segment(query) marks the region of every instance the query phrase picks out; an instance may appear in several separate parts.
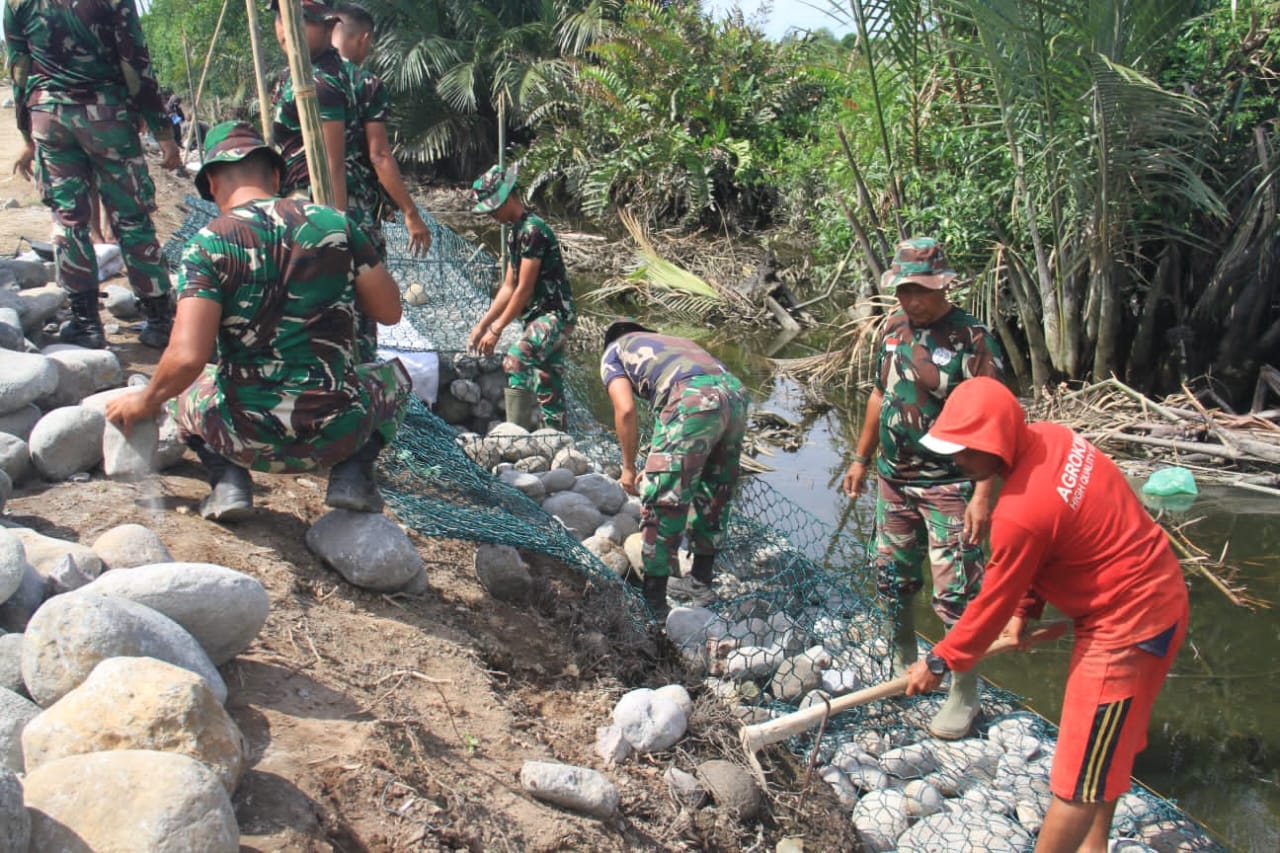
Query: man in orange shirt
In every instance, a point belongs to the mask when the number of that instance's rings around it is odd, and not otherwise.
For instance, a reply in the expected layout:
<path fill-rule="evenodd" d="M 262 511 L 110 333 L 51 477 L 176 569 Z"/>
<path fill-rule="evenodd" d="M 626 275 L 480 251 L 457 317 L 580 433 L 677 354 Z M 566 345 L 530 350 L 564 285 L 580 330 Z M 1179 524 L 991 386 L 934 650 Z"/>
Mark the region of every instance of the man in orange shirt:
<path fill-rule="evenodd" d="M 922 443 L 933 452 L 952 456 L 963 472 L 979 481 L 998 476 L 1004 481 L 991 521 L 991 552 L 982 589 L 946 637 L 909 670 L 908 696 L 936 689 L 946 671 L 967 671 L 1001 632 L 1021 639 L 1026 620 L 1039 617 L 1047 601 L 1073 620 L 1075 637 L 1050 785 L 1054 795 L 1038 839 L 1036 853 L 1105 851 L 1118 796 L 1129 789 L 1134 759 L 1144 747 L 1151 708 L 1186 633 L 1189 611 L 1183 573 L 1162 529 L 1149 517 L 1118 467 L 1088 441 L 1064 426 L 1046 423 L 1028 424 L 1016 397 L 998 381 L 979 377 L 965 382 L 954 391 Z"/>

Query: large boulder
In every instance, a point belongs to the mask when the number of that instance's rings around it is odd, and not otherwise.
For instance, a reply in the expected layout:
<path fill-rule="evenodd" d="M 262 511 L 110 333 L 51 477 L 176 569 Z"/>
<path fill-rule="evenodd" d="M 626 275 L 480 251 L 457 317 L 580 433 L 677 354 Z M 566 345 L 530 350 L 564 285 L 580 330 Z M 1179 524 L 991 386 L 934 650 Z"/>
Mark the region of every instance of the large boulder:
<path fill-rule="evenodd" d="M 47 763 L 71 755 L 119 749 L 153 750 L 183 754 L 199 761 L 216 774 L 229 795 L 234 791 L 243 769 L 246 747 L 242 734 L 202 678 L 184 669 L 151 658 L 122 657 L 103 660 L 80 686 L 74 689 L 27 724 L 22 735 L 23 756 L 28 774 Z"/>
<path fill-rule="evenodd" d="M 67 300 L 68 292 L 56 284 L 51 284 L 24 290 L 19 295 L 26 307 L 25 312 L 21 312 L 24 331 L 30 335 L 43 327 L 45 323 L 52 319 Z"/>
<path fill-rule="evenodd" d="M 30 817 L 25 807 L 21 782 L 13 772 L 0 768 L 0 853 L 29 853 Z"/>
<path fill-rule="evenodd" d="M 337 571 L 349 582 L 357 586 L 383 592 L 399 591 L 421 584 L 426 571 L 422 559 L 406 535 L 394 521 L 384 515 L 343 510 L 333 510 L 320 518 L 306 533 L 305 541 L 309 549 Z"/>
<path fill-rule="evenodd" d="M 55 363 L 43 355 L 18 352 L 5 352 L 5 367 L 0 373 L 0 413 L 13 413 L 52 393 L 58 386 L 58 371 Z"/>
<path fill-rule="evenodd" d="M 160 422 L 154 418 L 136 422 L 128 434 L 114 423 L 107 421 L 104 425 L 102 441 L 102 462 L 103 472 L 109 479 L 123 481 L 141 480 L 151 475 L 157 470 L 160 439 Z"/>
<path fill-rule="evenodd" d="M 24 636 L 22 667 L 23 678 L 32 697 L 43 707 L 47 707 L 83 682 L 101 661 L 113 657 L 153 657 L 187 669 L 204 678 L 220 702 L 224 702 L 227 694 L 225 683 L 196 639 L 173 620 L 143 605 L 120 597 L 79 591 L 50 598 L 31 618 Z"/>
<path fill-rule="evenodd" d="M 0 469 L 6 473 L 14 485 L 18 485 L 30 475 L 32 469 L 29 448 L 25 440 L 7 433 L 0 432 Z"/>
<path fill-rule="evenodd" d="M 491 596 L 500 600 L 516 603 L 527 601 L 532 585 L 532 580 L 528 568 L 517 550 L 511 546 L 482 544 L 476 547 L 474 566 L 477 577 Z"/>
<path fill-rule="evenodd" d="M 70 556 L 75 562 L 81 572 L 92 578 L 96 577 L 103 571 L 103 565 L 101 560 L 91 547 L 41 534 L 28 528 L 15 527 L 8 529 L 23 545 L 28 562 L 43 576 L 47 577 L 52 574 L 65 557 Z"/>
<path fill-rule="evenodd" d="M 542 505 L 545 511 L 556 518 L 579 540 L 590 537 L 605 518 L 591 499 L 574 491 L 567 491 L 554 494 L 547 498 Z"/>
<path fill-rule="evenodd" d="M 215 665 L 223 664 L 248 647 L 263 627 L 269 612 L 269 598 L 261 582 L 250 576 L 223 566 L 207 563 L 168 562 L 137 567 L 126 571 L 105 572 L 82 591 L 127 599 L 147 607 L 173 620 L 195 638 Z"/>
<path fill-rule="evenodd" d="M 26 688 L 21 675 L 21 653 L 23 638 L 23 633 L 5 633 L 0 636 L 0 688 L 6 689 L 22 695 L 26 695 Z"/>
<path fill-rule="evenodd" d="M 29 700 L 17 693 L 0 687 L 0 768 L 6 768 L 14 772 L 22 772 L 24 764 L 21 737 L 25 726 L 40 713 L 40 708 Z"/>
<path fill-rule="evenodd" d="M 11 276 L 20 289 L 27 289 L 43 287 L 54 279 L 50 269 L 42 262 L 6 258 L 0 260 L 0 274 L 7 273 Z"/>
<path fill-rule="evenodd" d="M 12 350 L 21 352 L 25 350 L 27 344 L 19 315 L 15 309 L 6 305 L 0 305 L 0 349 Z"/>
<path fill-rule="evenodd" d="M 48 585 L 46 579 L 27 562 L 24 567 L 20 588 L 0 605 L 0 630 L 19 633 L 23 632 L 31 617 L 44 601 L 47 595 Z"/>
<path fill-rule="evenodd" d="M 672 698 L 648 688 L 640 688 L 631 691 L 621 697 L 614 709 L 613 716 L 614 724 L 620 727 L 628 743 L 639 753 L 652 753 L 665 751 L 675 744 L 684 734 L 687 729 L 687 719 L 683 708 Z"/>
<path fill-rule="evenodd" d="M 25 801 L 31 817 L 31 850 L 42 851 L 145 851 L 149 853 L 239 853 L 239 833 L 231 800 L 215 774 L 198 761 L 178 753 L 142 750 L 114 750 L 69 756 L 43 765 L 25 777 L 24 788 Z"/>
<path fill-rule="evenodd" d="M 628 497 L 619 483 L 603 474 L 595 473 L 587 473 L 577 478 L 573 491 L 588 498 L 604 516 L 612 516 L 619 512 Z"/>
<path fill-rule="evenodd" d="M 106 420 L 101 413 L 85 406 L 75 405 L 55 409 L 41 418 L 32 429 L 28 441 L 32 460 L 36 468 L 45 479 L 55 482 L 65 480 L 74 474 L 89 471 L 102 460 L 102 443 Z"/>
<path fill-rule="evenodd" d="M 143 525 L 131 523 L 116 526 L 104 532 L 93 542 L 92 549 L 102 562 L 104 569 L 118 569 L 172 562 L 173 558 L 157 534 Z"/>
<path fill-rule="evenodd" d="M 8 529 L 0 528 L 0 603 L 5 602 L 17 592 L 21 586 L 23 578 L 29 566 L 23 545 L 19 539 Z"/>
<path fill-rule="evenodd" d="M 40 405 L 46 409 L 79 404 L 83 398 L 101 390 L 120 385 L 124 379 L 124 371 L 115 353 L 105 349 L 93 349 L 67 344 L 53 344 L 40 351 L 55 365 L 58 376 L 56 388 L 40 400 Z"/>
<path fill-rule="evenodd" d="M 723 759 L 714 759 L 701 763 L 696 770 L 696 775 L 717 806 L 735 816 L 740 822 L 749 823 L 756 817 L 764 804 L 764 796 L 750 772 L 740 765 Z"/>
<path fill-rule="evenodd" d="M 33 404 L 28 404 L 13 411 L 0 414 L 0 433 L 11 435 L 24 440 L 28 439 L 33 428 L 42 416 L 41 410 Z"/>

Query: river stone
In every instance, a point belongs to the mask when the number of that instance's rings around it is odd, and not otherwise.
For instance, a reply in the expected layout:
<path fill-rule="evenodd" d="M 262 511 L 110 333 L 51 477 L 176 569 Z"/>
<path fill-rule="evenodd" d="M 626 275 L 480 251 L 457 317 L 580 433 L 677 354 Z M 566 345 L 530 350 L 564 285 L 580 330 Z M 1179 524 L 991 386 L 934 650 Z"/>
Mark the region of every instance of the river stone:
<path fill-rule="evenodd" d="M 24 567 L 20 588 L 0 605 L 0 630 L 17 633 L 23 632 L 31 617 L 44 601 L 47 594 L 47 583 L 45 578 L 28 563 Z"/>
<path fill-rule="evenodd" d="M 604 516 L 611 516 L 617 513 L 625 502 L 627 495 L 618 482 L 598 473 L 588 473 L 578 477 L 572 491 L 588 497 Z"/>
<path fill-rule="evenodd" d="M 22 543 L 27 560 L 40 575 L 48 577 L 56 571 L 67 555 L 71 556 L 79 570 L 91 579 L 101 574 L 103 567 L 102 561 L 92 548 L 81 544 L 44 535 L 28 528 L 15 527 L 8 530 Z"/>
<path fill-rule="evenodd" d="M 514 464 L 514 470 L 536 475 L 550 470 L 550 463 L 547 457 L 539 455 L 531 455 L 518 460 Z"/>
<path fill-rule="evenodd" d="M 66 291 L 56 284 L 49 283 L 43 286 L 22 290 L 19 295 L 26 305 L 26 311 L 22 313 L 23 328 L 29 334 L 42 329 L 45 324 L 53 318 L 69 297 Z"/>
<path fill-rule="evenodd" d="M 108 349 L 93 349 L 67 344 L 53 344 L 40 351 L 55 364 L 58 374 L 57 388 L 39 401 L 41 406 L 46 409 L 79 404 L 83 398 L 101 390 L 120 385 L 124 380 L 124 372 L 116 355 Z"/>
<path fill-rule="evenodd" d="M 961 810 L 957 812 L 941 812 L 923 818 L 909 829 L 905 828 L 896 841 L 896 849 L 901 853 L 930 853 L 941 850 L 982 850 L 991 853 L 1019 853 L 1030 848 L 1034 840 L 1027 831 L 1008 818 L 1001 815 L 976 813 Z"/>
<path fill-rule="evenodd" d="M 922 817 L 937 813 L 944 809 L 944 798 L 941 792 L 933 785 L 923 779 L 915 779 L 910 781 L 903 787 L 904 799 L 904 807 L 909 817 Z"/>
<path fill-rule="evenodd" d="M 44 355 L 19 352 L 6 352 L 4 356 L 5 365 L 0 374 L 0 413 L 12 413 L 50 394 L 58 387 L 58 369 L 56 364 Z"/>
<path fill-rule="evenodd" d="M 195 638 L 167 616 L 128 599 L 83 591 L 53 597 L 39 608 L 28 624 L 23 643 L 22 674 L 31 696 L 43 707 L 47 707 L 83 682 L 99 662 L 110 657 L 153 657 L 192 671 L 206 680 L 219 702 L 224 702 L 227 694 L 225 683 Z"/>
<path fill-rule="evenodd" d="M 14 772 L 23 772 L 24 765 L 21 736 L 26 725 L 40 713 L 40 707 L 17 693 L 0 687 L 0 768 L 6 768 Z"/>
<path fill-rule="evenodd" d="M 535 501 L 541 501 L 545 495 L 545 489 L 540 478 L 532 473 L 526 473 L 515 469 L 503 472 L 498 478 L 503 482 L 513 487 Z"/>
<path fill-rule="evenodd" d="M 30 834 L 30 817 L 24 804 L 23 789 L 20 781 L 14 773 L 6 769 L 0 768 L 0 853 L 28 853 Z"/>
<path fill-rule="evenodd" d="M 624 544 L 628 537 L 639 532 L 639 522 L 628 514 L 619 512 L 607 520 L 595 531 L 597 535 L 605 536 L 620 545 Z"/>
<path fill-rule="evenodd" d="M 42 416 L 40 409 L 33 404 L 29 404 L 14 411 L 0 414 L 0 433 L 11 435 L 24 440 L 28 439 L 34 426 Z"/>
<path fill-rule="evenodd" d="M 459 353 L 455 358 L 453 364 L 453 370 L 458 378 L 467 379 L 474 379 L 479 376 L 481 371 L 479 361 L 474 357 Z"/>
<path fill-rule="evenodd" d="M 579 540 L 589 537 L 603 520 L 603 516 L 589 497 L 573 491 L 555 493 L 547 498 L 542 505 L 545 511 L 556 518 Z"/>
<path fill-rule="evenodd" d="M 687 731 L 687 720 L 684 712 L 676 702 L 666 696 L 659 695 L 652 689 L 640 688 L 623 695 L 616 705 L 613 714 L 614 723 L 622 729 L 625 738 L 638 753 L 662 752 L 674 745 Z"/>
<path fill-rule="evenodd" d="M 202 678 L 184 669 L 151 658 L 119 657 L 101 661 L 84 682 L 28 723 L 21 735 L 26 772 L 69 755 L 121 749 L 153 750 L 183 754 L 199 761 L 216 774 L 229 795 L 234 791 L 243 769 L 246 747 L 244 737 Z"/>
<path fill-rule="evenodd" d="M 179 462 L 183 457 L 187 449 L 186 443 L 179 430 L 176 420 L 168 415 L 167 411 L 162 413 L 158 420 L 158 436 L 155 457 L 152 463 L 152 470 L 157 472 L 166 470 Z"/>
<path fill-rule="evenodd" d="M 250 576 L 220 565 L 191 562 L 166 562 L 105 573 L 86 588 L 86 592 L 125 598 L 150 608 L 174 621 L 195 638 L 215 665 L 222 665 L 250 646 L 264 625 L 269 612 L 269 598 L 261 582 Z"/>
<path fill-rule="evenodd" d="M 680 684 L 668 684 L 654 690 L 655 697 L 668 699 L 676 703 L 687 719 L 692 718 L 694 707 L 693 701 L 685 687 Z"/>
<path fill-rule="evenodd" d="M 437 415 L 448 424 L 463 424 L 470 420 L 471 414 L 471 405 L 458 399 L 446 391 L 439 395 L 435 409 Z M 491 468 L 493 465 L 482 465 L 482 467 Z"/>
<path fill-rule="evenodd" d="M 12 484 L 17 485 L 21 483 L 30 475 L 32 468 L 29 449 L 26 441 L 16 436 L 0 432 L 0 470 L 7 474 Z"/>
<path fill-rule="evenodd" d="M 173 558 L 157 534 L 142 524 L 128 523 L 111 528 L 100 535 L 92 544 L 92 549 L 102 561 L 104 569 L 122 569 L 161 563 L 173 562 Z"/>
<path fill-rule="evenodd" d="M 721 759 L 712 759 L 697 766 L 696 775 L 718 806 L 744 823 L 752 821 L 764 805 L 762 792 L 749 771 L 734 762 Z"/>
<path fill-rule="evenodd" d="M 110 479 L 120 481 L 132 481 L 144 479 L 154 473 L 157 468 L 159 437 L 159 425 L 157 419 L 146 419 L 135 423 L 127 436 L 121 428 L 109 421 L 105 422 L 102 443 L 102 465 L 104 474 Z"/>
<path fill-rule="evenodd" d="M 577 480 L 573 472 L 565 468 L 558 468 L 554 467 L 539 476 L 548 495 L 572 489 Z"/>
<path fill-rule="evenodd" d="M 90 408 L 76 405 L 54 409 L 39 420 L 31 432 L 29 443 L 32 460 L 36 468 L 45 479 L 54 482 L 65 480 L 74 474 L 90 470 L 102 460 L 105 419 L 102 414 Z"/>
<path fill-rule="evenodd" d="M 888 750 L 879 757 L 880 766 L 886 772 L 901 779 L 918 779 L 938 769 L 938 763 L 929 747 L 921 742 Z"/>
<path fill-rule="evenodd" d="M 848 809 L 855 808 L 859 799 L 859 791 L 849 780 L 844 772 L 837 767 L 828 765 L 819 769 L 819 778 L 828 783 L 841 805 Z"/>
<path fill-rule="evenodd" d="M 515 548 L 503 545 L 479 544 L 475 550 L 474 565 L 476 576 L 492 597 L 514 603 L 526 602 L 532 587 L 532 579 L 524 561 Z"/>
<path fill-rule="evenodd" d="M 908 828 L 909 820 L 904 810 L 904 796 L 901 790 L 885 789 L 872 791 L 863 795 L 854 810 L 852 819 L 864 849 L 870 853 L 886 853 L 897 848 L 897 839 Z M 951 850 L 974 849 L 967 847 L 944 847 L 938 850 Z"/>
<path fill-rule="evenodd" d="M 149 853 L 239 853 L 239 833 L 231 800 L 215 774 L 198 761 L 178 753 L 144 750 L 114 750 L 65 757 L 45 764 L 27 776 L 24 782 L 25 801 L 32 819 L 31 850 L 48 851 L 145 851 Z"/>
<path fill-rule="evenodd" d="M 505 373 L 501 372 L 483 373 L 477 377 L 476 382 L 480 390 L 482 398 L 493 403 L 498 403 L 504 401 L 505 393 L 508 383 Z"/>
<path fill-rule="evenodd" d="M 13 483 L 8 474 L 0 469 L 0 512 L 3 512 L 4 507 L 8 500 L 13 495 Z"/>
<path fill-rule="evenodd" d="M 604 762 L 606 767 L 611 767 L 624 761 L 630 756 L 632 749 L 621 728 L 616 725 L 604 727 L 597 727 L 595 752 Z"/>
<path fill-rule="evenodd" d="M 680 650 L 701 650 L 710 636 L 721 636 L 727 626 L 719 615 L 709 609 L 700 607 L 675 607 L 669 612 L 665 626 L 668 638 Z"/>
<path fill-rule="evenodd" d="M 0 687 L 25 696 L 26 688 L 21 676 L 21 654 L 23 638 L 23 633 L 5 633 L 0 636 Z"/>
<path fill-rule="evenodd" d="M 26 341 L 19 314 L 14 308 L 6 306 L 0 306 L 0 348 L 17 351 L 24 351 L 26 347 Z"/>
<path fill-rule="evenodd" d="M 821 674 L 824 667 L 830 664 L 831 659 L 821 647 L 814 647 L 799 655 L 785 659 L 781 664 L 771 681 L 768 689 L 770 694 L 781 701 L 794 703 L 807 693 L 821 686 Z"/>
<path fill-rule="evenodd" d="M 586 475 L 591 469 L 590 460 L 583 454 L 575 449 L 565 448 L 556 453 L 551 462 L 552 468 L 564 468 L 569 470 L 576 476 Z"/>
<path fill-rule="evenodd" d="M 49 267 L 42 262 L 21 260 L 14 258 L 0 259 L 0 275 L 7 273 L 11 276 L 20 289 L 40 288 L 54 280 Z"/>
<path fill-rule="evenodd" d="M 104 288 L 105 292 L 104 305 L 105 309 L 114 317 L 121 320 L 133 320 L 142 316 L 139 303 L 132 289 L 116 285 L 109 285 Z"/>
<path fill-rule="evenodd" d="M 449 384 L 449 388 L 450 394 L 457 400 L 472 406 L 480 401 L 481 397 L 481 391 L 478 384 L 468 379 L 458 379 Z"/>
<path fill-rule="evenodd" d="M 682 806 L 691 809 L 700 809 L 705 803 L 709 794 L 695 775 L 670 765 L 664 773 L 663 778 L 673 799 Z"/>
<path fill-rule="evenodd" d="M 330 511 L 314 523 L 304 537 L 309 549 L 337 571 L 349 582 L 360 587 L 382 592 L 400 591 L 418 582 L 425 573 L 423 561 L 407 536 L 395 522 L 380 513 L 369 513 L 338 509 Z"/>
<path fill-rule="evenodd" d="M 616 813 L 620 798 L 617 789 L 607 778 L 595 770 L 552 762 L 526 761 L 521 770 L 521 784 L 524 790 L 536 799 L 581 812 L 603 819 L 611 817 Z"/>

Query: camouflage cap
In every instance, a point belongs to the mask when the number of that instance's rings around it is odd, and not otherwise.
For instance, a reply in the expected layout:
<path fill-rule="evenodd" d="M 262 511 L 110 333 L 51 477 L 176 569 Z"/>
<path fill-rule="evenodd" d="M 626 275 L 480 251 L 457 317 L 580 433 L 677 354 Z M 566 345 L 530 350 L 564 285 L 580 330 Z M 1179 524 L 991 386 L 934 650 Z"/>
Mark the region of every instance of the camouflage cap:
<path fill-rule="evenodd" d="M 881 291 L 892 292 L 899 284 L 911 282 L 932 290 L 942 290 L 957 276 L 956 272 L 947 268 L 942 247 L 935 239 L 927 237 L 917 237 L 898 242 L 891 267 L 881 276 Z"/>
<path fill-rule="evenodd" d="M 279 173 L 283 174 L 285 167 L 283 159 L 279 153 L 265 143 L 260 134 L 250 125 L 243 122 L 227 121 L 210 128 L 205 135 L 205 149 L 204 162 L 194 179 L 195 186 L 203 199 L 212 201 L 207 171 L 214 164 L 239 162 L 257 150 L 265 150 Z"/>
<path fill-rule="evenodd" d="M 496 164 L 473 182 L 473 197 L 475 204 L 473 211 L 479 213 L 490 213 L 496 210 L 506 201 L 515 185 L 517 177 L 517 168 L 513 166 L 505 170 Z"/>
<path fill-rule="evenodd" d="M 339 19 L 331 0 L 301 0 L 303 16 L 306 21 L 318 22 L 335 21 Z M 271 0 L 270 8 L 273 13 L 279 13 L 279 0 Z"/>

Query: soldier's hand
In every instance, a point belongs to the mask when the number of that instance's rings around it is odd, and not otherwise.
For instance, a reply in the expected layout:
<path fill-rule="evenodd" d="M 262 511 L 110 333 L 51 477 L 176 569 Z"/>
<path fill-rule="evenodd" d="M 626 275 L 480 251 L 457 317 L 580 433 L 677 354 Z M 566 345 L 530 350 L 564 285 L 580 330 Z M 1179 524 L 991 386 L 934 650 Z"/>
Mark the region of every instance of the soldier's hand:
<path fill-rule="evenodd" d="M 845 494 L 852 498 L 864 492 L 867 472 L 867 464 L 856 460 L 851 464 L 846 472 L 842 481 L 842 488 Z"/>
<path fill-rule="evenodd" d="M 18 157 L 14 164 L 13 171 L 15 174 L 19 174 L 25 179 L 29 181 L 33 179 L 33 166 L 35 155 L 35 147 L 33 142 L 26 142 L 23 150 Z"/>
<path fill-rule="evenodd" d="M 415 210 L 411 215 L 406 217 L 406 225 L 409 237 L 409 249 L 416 256 L 420 257 L 424 256 L 429 252 L 432 242 L 431 231 L 419 214 Z"/>
<path fill-rule="evenodd" d="M 159 142 L 162 155 L 162 168 L 169 170 L 173 170 L 179 168 L 182 164 L 179 149 L 175 141 L 171 139 Z"/>
<path fill-rule="evenodd" d="M 118 425 L 125 435 L 129 436 L 135 423 L 139 421 L 154 418 L 160 413 L 158 407 L 153 407 L 149 404 L 143 391 L 136 391 L 132 393 L 121 394 L 107 402 L 105 412 L 106 419 Z"/>
<path fill-rule="evenodd" d="M 633 468 L 630 469 L 624 468 L 621 473 L 619 480 L 621 486 L 625 492 L 631 495 L 638 495 L 637 482 L 638 476 L 637 471 Z"/>
<path fill-rule="evenodd" d="M 487 356 L 493 354 L 499 339 L 498 335 L 494 333 L 492 329 L 486 329 L 480 338 L 474 349 L 482 356 Z"/>

